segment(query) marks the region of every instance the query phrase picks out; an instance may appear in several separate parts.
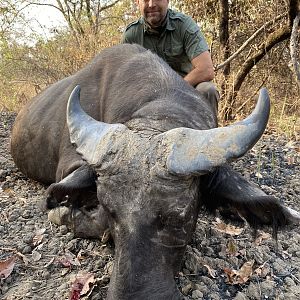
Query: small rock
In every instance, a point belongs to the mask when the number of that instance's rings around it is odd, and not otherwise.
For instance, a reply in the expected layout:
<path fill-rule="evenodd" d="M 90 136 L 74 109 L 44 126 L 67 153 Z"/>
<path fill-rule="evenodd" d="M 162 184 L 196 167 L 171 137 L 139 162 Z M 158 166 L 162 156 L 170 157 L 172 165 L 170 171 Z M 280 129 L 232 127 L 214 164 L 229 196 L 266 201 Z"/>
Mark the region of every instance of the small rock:
<path fill-rule="evenodd" d="M 103 259 L 99 258 L 95 263 L 96 269 L 102 269 L 105 265 L 106 263 Z"/>
<path fill-rule="evenodd" d="M 74 233 L 72 232 L 67 232 L 66 234 L 66 238 L 69 242 L 70 241 L 74 239 Z"/>
<path fill-rule="evenodd" d="M 113 268 L 114 263 L 112 262 L 114 261 L 110 261 L 105 265 L 104 270 L 104 272 L 108 274 L 110 276 L 111 276 Z"/>
<path fill-rule="evenodd" d="M 12 222 L 18 219 L 19 215 L 15 212 L 13 212 L 8 218 L 9 222 Z"/>
<path fill-rule="evenodd" d="M 187 296 L 192 289 L 192 285 L 193 284 L 189 283 L 183 287 L 182 288 L 182 293 Z"/>
<path fill-rule="evenodd" d="M 61 290 L 67 290 L 68 286 L 66 283 L 63 283 L 60 287 Z"/>
<path fill-rule="evenodd" d="M 238 294 L 232 299 L 235 300 L 248 300 L 249 299 L 246 295 L 241 292 L 236 293 Z"/>
<path fill-rule="evenodd" d="M 295 286 L 296 285 L 294 281 L 289 277 L 286 277 L 284 281 L 287 286 L 292 287 L 290 286 Z"/>
<path fill-rule="evenodd" d="M 190 272 L 188 269 L 184 268 L 182 270 L 183 274 L 187 275 L 191 273 Z"/>
<path fill-rule="evenodd" d="M 43 271 L 41 275 L 43 277 L 41 278 L 48 279 L 51 277 L 50 271 L 49 273 L 46 269 L 45 271 Z"/>
<path fill-rule="evenodd" d="M 6 171 L 2 170 L 0 170 L 0 178 L 5 178 L 6 176 Z"/>
<path fill-rule="evenodd" d="M 37 222 L 33 219 L 28 219 L 28 221 L 26 221 L 26 225 L 35 225 L 36 223 Z"/>
<path fill-rule="evenodd" d="M 33 242 L 33 238 L 32 234 L 28 234 L 28 235 L 23 236 L 23 242 L 27 244 L 31 244 Z"/>
<path fill-rule="evenodd" d="M 3 285 L 2 287 L 1 285 L 1 294 L 5 294 L 8 290 L 9 289 L 7 285 Z"/>
<path fill-rule="evenodd" d="M 68 233 L 68 229 L 66 225 L 61 225 L 60 228 L 60 233 L 64 235 Z"/>
<path fill-rule="evenodd" d="M 27 210 L 24 210 L 22 214 L 22 217 L 26 219 L 28 219 L 32 217 L 31 211 Z"/>
<path fill-rule="evenodd" d="M 30 254 L 32 252 L 32 248 L 29 246 L 27 245 L 23 248 L 22 253 L 25 254 Z"/>
<path fill-rule="evenodd" d="M 285 261 L 280 260 L 282 259 L 277 258 L 274 262 L 273 264 L 273 268 L 276 274 L 285 274 L 286 270 L 286 266 L 284 262 Z"/>
<path fill-rule="evenodd" d="M 275 282 L 274 281 L 266 280 L 268 281 L 263 281 L 260 285 L 262 295 L 267 296 L 273 297 L 274 295 L 275 286 Z"/>
<path fill-rule="evenodd" d="M 214 300 L 221 300 L 220 296 L 216 293 L 212 293 L 209 295 L 209 299 Z"/>
<path fill-rule="evenodd" d="M 209 291 L 208 287 L 202 282 L 200 283 L 202 284 L 195 284 L 195 289 L 199 290 L 203 295 L 206 295 Z"/>
<path fill-rule="evenodd" d="M 66 207 L 62 206 L 63 207 L 60 207 L 50 210 L 48 214 L 48 220 L 53 223 L 58 225 L 62 225 L 65 219 L 70 213 L 70 209 Z"/>
<path fill-rule="evenodd" d="M 248 287 L 247 291 L 248 297 L 249 295 L 250 299 L 260 299 L 260 293 L 259 289 L 256 285 L 251 282 Z"/>
<path fill-rule="evenodd" d="M 192 293 L 192 299 L 202 299 L 203 298 L 203 294 L 198 290 L 194 290 Z"/>
<path fill-rule="evenodd" d="M 284 299 L 285 300 L 299 300 L 299 297 L 296 295 L 292 293 L 287 293 L 283 296 L 285 296 Z"/>
<path fill-rule="evenodd" d="M 203 283 L 209 287 L 210 287 L 214 284 L 213 280 L 205 276 L 202 276 L 201 279 Z"/>
<path fill-rule="evenodd" d="M 5 279 L 5 283 L 8 284 L 12 283 L 13 279 L 12 281 L 12 276 L 10 276 Z"/>

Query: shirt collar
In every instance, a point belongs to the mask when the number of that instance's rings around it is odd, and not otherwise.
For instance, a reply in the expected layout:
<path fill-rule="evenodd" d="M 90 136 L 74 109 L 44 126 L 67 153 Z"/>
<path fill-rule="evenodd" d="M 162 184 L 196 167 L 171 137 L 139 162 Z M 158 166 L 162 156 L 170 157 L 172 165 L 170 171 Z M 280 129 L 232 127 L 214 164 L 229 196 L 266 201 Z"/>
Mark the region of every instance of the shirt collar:
<path fill-rule="evenodd" d="M 168 9 L 167 16 L 167 20 L 166 29 L 171 31 L 174 30 L 175 30 L 175 28 L 172 22 L 171 23 L 172 18 L 171 20 L 170 15 L 172 13 L 171 9 Z"/>

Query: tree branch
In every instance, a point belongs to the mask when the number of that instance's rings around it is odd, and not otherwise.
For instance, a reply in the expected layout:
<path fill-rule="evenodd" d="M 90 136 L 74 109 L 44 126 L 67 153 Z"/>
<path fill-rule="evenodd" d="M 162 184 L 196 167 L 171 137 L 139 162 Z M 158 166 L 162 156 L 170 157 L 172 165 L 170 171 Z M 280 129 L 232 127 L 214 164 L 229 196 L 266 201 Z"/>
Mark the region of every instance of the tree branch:
<path fill-rule="evenodd" d="M 90 0 L 86 0 L 86 6 L 87 18 L 88 16 L 89 23 L 92 29 L 94 27 L 94 23 L 92 18 L 91 7 Z"/>
<path fill-rule="evenodd" d="M 220 64 L 215 67 L 215 71 L 216 71 L 224 67 L 228 64 L 242 52 L 258 35 L 268 26 L 279 20 L 288 14 L 285 13 L 278 16 L 274 19 L 266 23 L 259 28 L 250 38 L 246 40 L 240 48 L 234 53 L 224 62 Z"/>
<path fill-rule="evenodd" d="M 241 85 L 245 78 L 252 68 L 255 65 L 276 45 L 280 42 L 281 42 L 289 38 L 291 33 L 290 27 L 287 25 L 276 31 L 268 37 L 267 41 L 261 44 L 258 51 L 244 62 L 242 69 L 237 73 L 236 79 L 234 83 L 234 91 L 237 92 L 240 88 Z"/>
<path fill-rule="evenodd" d="M 257 52 L 247 59 L 240 70 L 237 74 L 236 78 L 233 84 L 233 88 L 226 99 L 226 104 L 222 112 L 227 120 L 232 118 L 232 107 L 237 94 L 240 88 L 246 77 L 250 72 L 253 67 L 276 45 L 281 42 L 289 38 L 291 34 L 291 29 L 289 25 L 285 25 L 285 26 L 272 33 L 265 42 L 260 45 Z"/>
<path fill-rule="evenodd" d="M 100 12 L 114 6 L 116 4 L 121 0 L 117 0 L 113 2 L 112 3 L 101 7 L 99 12 Z"/>
<path fill-rule="evenodd" d="M 58 10 L 62 13 L 63 13 L 63 12 L 60 7 L 57 7 L 56 5 L 48 3 L 41 3 L 32 1 L 28 1 L 29 6 L 30 5 L 43 6 L 45 6 L 52 7 Z"/>

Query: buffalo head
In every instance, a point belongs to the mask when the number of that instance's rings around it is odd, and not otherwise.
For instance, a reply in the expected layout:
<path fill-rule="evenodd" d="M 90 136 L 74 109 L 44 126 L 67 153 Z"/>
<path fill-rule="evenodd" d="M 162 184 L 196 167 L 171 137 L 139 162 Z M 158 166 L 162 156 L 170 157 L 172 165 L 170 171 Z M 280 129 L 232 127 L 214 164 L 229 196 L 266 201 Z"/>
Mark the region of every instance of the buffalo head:
<path fill-rule="evenodd" d="M 67 110 L 67 119 L 71 142 L 76 145 L 78 153 L 92 166 L 96 173 L 97 195 L 100 204 L 109 220 L 109 225 L 115 244 L 115 259 L 112 277 L 107 297 L 112 300 L 139 299 L 181 299 L 172 276 L 178 271 L 186 246 L 191 238 L 195 226 L 199 208 L 206 192 L 201 182 L 206 180 L 221 165 L 241 156 L 253 146 L 263 133 L 268 119 L 269 111 L 269 98 L 266 90 L 262 90 L 255 110 L 247 119 L 228 127 L 205 130 L 196 130 L 188 128 L 176 128 L 163 133 L 129 128 L 122 124 L 108 124 L 94 120 L 83 111 L 79 103 L 80 87 L 76 86 L 70 97 Z"/>

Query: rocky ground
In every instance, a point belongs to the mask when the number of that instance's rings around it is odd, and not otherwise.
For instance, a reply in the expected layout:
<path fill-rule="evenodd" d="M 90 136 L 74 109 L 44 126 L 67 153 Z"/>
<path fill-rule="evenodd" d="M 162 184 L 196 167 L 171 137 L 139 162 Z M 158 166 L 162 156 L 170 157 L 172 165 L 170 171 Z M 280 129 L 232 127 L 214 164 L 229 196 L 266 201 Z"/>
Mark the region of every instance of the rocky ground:
<path fill-rule="evenodd" d="M 114 259 L 112 245 L 99 241 L 74 238 L 73 234 L 64 226 L 56 226 L 48 221 L 47 214 L 40 212 L 38 204 L 45 191 L 45 186 L 24 177 L 16 168 L 9 153 L 9 137 L 14 115 L 2 112 L 0 126 L 0 299 L 12 300 L 23 299 L 50 299 L 55 300 L 70 299 L 74 300 L 79 299 L 79 292 L 84 293 L 80 299 L 105 299 L 105 296 Z M 237 300 L 248 299 L 300 299 L 300 227 L 295 225 L 278 236 L 278 245 L 271 237 L 269 230 L 260 231 L 256 239 L 252 237 L 251 231 L 245 224 L 234 224 L 230 227 L 228 222 L 202 212 L 199 217 L 197 228 L 192 242 L 186 252 L 181 271 L 176 279 L 178 286 L 187 299 L 233 299 Z M 260 185 L 265 192 L 276 196 L 292 208 L 300 210 L 300 184 L 299 180 L 300 170 L 300 145 L 273 134 L 266 134 L 250 153 L 235 164 L 235 168 L 241 171 L 244 175 Z"/>

